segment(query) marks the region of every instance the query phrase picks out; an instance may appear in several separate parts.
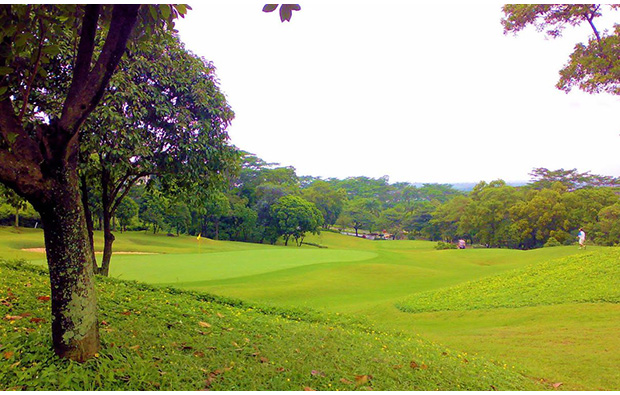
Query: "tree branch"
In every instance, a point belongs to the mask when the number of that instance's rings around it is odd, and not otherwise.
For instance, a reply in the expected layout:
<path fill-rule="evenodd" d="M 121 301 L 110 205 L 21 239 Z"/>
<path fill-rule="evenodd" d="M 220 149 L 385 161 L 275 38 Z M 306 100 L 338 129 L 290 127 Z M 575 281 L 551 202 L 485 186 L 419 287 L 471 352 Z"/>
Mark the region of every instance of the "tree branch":
<path fill-rule="evenodd" d="M 140 5 L 118 4 L 114 6 L 107 36 L 100 55 L 89 73 L 86 66 L 91 64 L 92 54 L 90 50 L 90 31 L 83 32 L 84 45 L 80 40 L 76 65 L 76 70 L 70 91 L 65 102 L 59 124 L 60 128 L 68 133 L 70 138 L 74 138 L 80 126 L 94 109 L 99 102 L 111 77 L 125 50 L 128 39 L 136 22 Z M 85 15 L 84 22 L 85 27 L 90 29 L 91 19 L 95 17 L 91 15 L 88 19 Z M 96 10 L 87 6 L 86 10 L 93 14 Z"/>
<path fill-rule="evenodd" d="M 25 198 L 34 205 L 37 202 L 44 202 L 43 193 L 46 189 L 40 167 L 33 163 L 22 159 L 18 156 L 3 149 L 0 152 L 0 181 L 17 192 L 20 196 Z"/>
<path fill-rule="evenodd" d="M 586 12 L 585 15 L 586 20 L 587 20 L 591 27 L 596 37 L 599 44 L 601 43 L 601 38 L 599 33 L 597 29 L 593 23 L 593 20 L 597 11 L 599 10 L 600 6 L 601 5 L 597 5 L 590 13 Z"/>
<path fill-rule="evenodd" d="M 15 114 L 11 99 L 8 97 L 0 101 L 0 136 L 8 146 L 0 148 L 0 151 L 5 151 L 13 155 L 21 161 L 30 162 L 35 165 L 41 164 L 43 160 L 41 153 L 36 144 L 28 135 L 24 130 L 21 123 Z M 3 180 L 2 174 L 0 174 L 0 180 Z"/>
<path fill-rule="evenodd" d="M 149 174 L 142 173 L 144 174 L 139 174 L 137 175 L 131 180 L 127 183 L 125 189 L 124 189 L 122 194 L 116 199 L 115 199 L 111 209 L 111 214 L 114 215 L 114 214 L 121 202 L 127 195 L 135 183 L 141 178 Z"/>

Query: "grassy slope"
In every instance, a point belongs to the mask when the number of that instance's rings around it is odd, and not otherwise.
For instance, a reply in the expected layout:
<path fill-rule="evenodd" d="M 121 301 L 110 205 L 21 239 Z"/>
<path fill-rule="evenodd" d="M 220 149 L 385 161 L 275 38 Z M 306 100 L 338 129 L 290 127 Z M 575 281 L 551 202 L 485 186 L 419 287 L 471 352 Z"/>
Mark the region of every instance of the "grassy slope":
<path fill-rule="evenodd" d="M 550 378 L 557 382 L 563 382 L 565 388 L 574 390 L 593 389 L 618 389 L 620 385 L 620 340 L 617 335 L 620 324 L 620 288 L 618 284 L 620 253 L 619 249 L 608 249 L 592 253 L 582 251 L 580 255 L 540 263 L 499 275 L 461 284 L 433 292 L 425 292 L 414 295 L 398 303 L 401 310 L 417 312 L 419 314 L 403 314 L 392 311 L 388 316 L 393 320 L 390 328 L 412 328 L 442 343 L 493 356 L 498 360 L 527 367 L 527 373 L 533 376 Z"/>
<path fill-rule="evenodd" d="M 505 309 L 469 310 L 411 314 L 396 309 L 395 304 L 409 295 L 434 291 L 553 259 L 578 254 L 590 254 L 571 247 L 562 247 L 529 251 L 492 250 L 436 251 L 430 242 L 373 242 L 324 232 L 319 236 L 310 237 L 309 241 L 329 246 L 329 250 L 320 250 L 312 247 L 288 248 L 202 240 L 199 245 L 194 238 L 171 238 L 134 233 L 117 236 L 116 250 L 152 251 L 189 254 L 215 252 L 205 256 L 213 267 L 234 269 L 221 251 L 249 252 L 248 260 L 236 263 L 260 268 L 251 275 L 236 277 L 202 271 L 200 279 L 180 283 L 168 275 L 157 278 L 159 271 L 152 271 L 155 282 L 171 282 L 178 286 L 256 301 L 264 305 L 309 307 L 336 312 L 352 313 L 369 318 L 377 328 L 391 332 L 398 330 L 413 336 L 419 335 L 458 350 L 481 354 L 525 370 L 528 375 L 552 382 L 562 382 L 565 389 L 616 389 L 620 387 L 620 378 L 615 367 L 619 364 L 617 347 L 617 329 L 620 325 L 617 305 L 603 304 L 565 304 Z M 301 251 L 322 251 L 351 250 L 375 254 L 354 262 L 313 262 L 311 258 L 303 264 L 266 272 L 270 260 L 283 250 L 290 254 L 292 263 Z M 113 258 L 112 270 L 123 278 L 138 278 L 147 271 L 140 269 L 130 276 L 132 268 L 160 259 L 176 271 L 189 274 L 196 264 L 191 262 L 191 255 L 169 256 L 170 260 L 160 256 L 118 256 Z M 0 229 L 0 250 L 19 255 L 17 245 L 42 246 L 40 233 L 36 244 L 36 237 L 19 235 L 19 240 L 7 229 Z M 263 260 L 249 258 L 260 253 L 265 254 Z"/>
<path fill-rule="evenodd" d="M 451 351 L 420 339 L 406 335 L 365 330 L 343 318 L 318 319 L 306 312 L 277 310 L 267 313 L 240 303 L 226 303 L 196 294 L 158 288 L 112 279 L 98 279 L 102 342 L 104 347 L 96 358 L 81 364 L 60 360 L 50 351 L 49 302 L 40 298 L 47 296 L 49 284 L 44 270 L 33 266 L 25 267 L 0 263 L 0 301 L 0 390 L 195 390 L 202 389 L 225 390 L 300 390 L 308 388 L 323 390 L 373 389 L 378 390 L 481 390 L 540 389 L 533 382 L 509 368 Z"/>

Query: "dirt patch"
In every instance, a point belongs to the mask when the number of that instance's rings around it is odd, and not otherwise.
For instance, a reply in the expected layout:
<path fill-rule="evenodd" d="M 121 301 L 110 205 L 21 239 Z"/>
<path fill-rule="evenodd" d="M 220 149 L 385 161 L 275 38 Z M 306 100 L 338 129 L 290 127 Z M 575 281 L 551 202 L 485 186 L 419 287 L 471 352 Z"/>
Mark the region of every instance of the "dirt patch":
<path fill-rule="evenodd" d="M 156 253 L 147 252 L 125 251 L 114 251 L 113 254 L 126 255 L 149 255 L 158 254 Z M 25 248 L 20 250 L 25 251 L 39 253 L 44 253 L 46 252 L 45 248 Z M 95 254 L 102 254 L 102 252 L 96 250 Z"/>

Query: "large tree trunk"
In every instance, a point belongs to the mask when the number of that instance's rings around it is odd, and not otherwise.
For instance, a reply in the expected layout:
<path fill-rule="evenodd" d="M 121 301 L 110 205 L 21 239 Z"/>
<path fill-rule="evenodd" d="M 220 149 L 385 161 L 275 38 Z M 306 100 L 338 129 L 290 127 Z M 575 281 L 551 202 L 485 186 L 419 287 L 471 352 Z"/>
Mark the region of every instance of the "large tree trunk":
<path fill-rule="evenodd" d="M 44 232 L 51 286 L 52 328 L 52 339 L 56 354 L 78 361 L 84 361 L 93 356 L 99 349 L 99 339 L 92 255 L 78 183 L 77 173 L 73 170 L 65 170 L 56 180 L 48 203 L 40 208 L 41 219 L 44 225 Z"/>

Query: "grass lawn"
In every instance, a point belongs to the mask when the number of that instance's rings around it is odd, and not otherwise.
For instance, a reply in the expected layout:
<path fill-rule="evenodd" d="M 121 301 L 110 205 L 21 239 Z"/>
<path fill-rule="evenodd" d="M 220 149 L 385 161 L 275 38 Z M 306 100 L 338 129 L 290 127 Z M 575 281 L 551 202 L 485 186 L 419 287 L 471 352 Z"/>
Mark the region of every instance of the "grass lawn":
<path fill-rule="evenodd" d="M 116 235 L 115 251 L 136 251 L 156 253 L 158 255 L 114 255 L 110 275 L 122 279 L 131 279 L 224 296 L 278 309 L 310 309 L 368 319 L 372 326 L 387 333 L 400 332 L 411 338 L 423 338 L 470 356 L 474 354 L 517 370 L 547 385 L 562 383 L 560 389 L 580 390 L 619 389 L 620 344 L 617 333 L 620 323 L 618 303 L 615 249 L 593 247 L 581 252 L 575 247 L 557 247 L 526 251 L 500 249 L 434 250 L 435 243 L 420 241 L 371 241 L 326 232 L 306 239 L 329 248 L 260 245 L 166 236 L 130 232 Z M 24 252 L 21 248 L 42 247 L 42 231 L 24 229 L 17 233 L 11 228 L 0 228 L 0 256 L 6 258 L 23 257 L 43 264 L 43 254 Z M 425 303 L 438 307 L 436 312 L 424 307 Z M 95 249 L 103 243 L 98 238 Z"/>
<path fill-rule="evenodd" d="M 158 288 L 142 283 L 130 283 L 115 279 L 98 278 L 97 285 L 102 349 L 95 357 L 82 364 L 57 358 L 51 349 L 50 324 L 49 284 L 46 273 L 39 266 L 8 264 L 0 261 L 0 275 L 3 280 L 0 295 L 0 390 L 83 390 L 204 390 L 384 390 L 534 390 L 544 388 L 510 368 L 479 358 L 467 358 L 444 347 L 414 336 L 376 331 L 339 316 L 318 316 L 303 310 L 267 309 L 178 290 Z"/>

